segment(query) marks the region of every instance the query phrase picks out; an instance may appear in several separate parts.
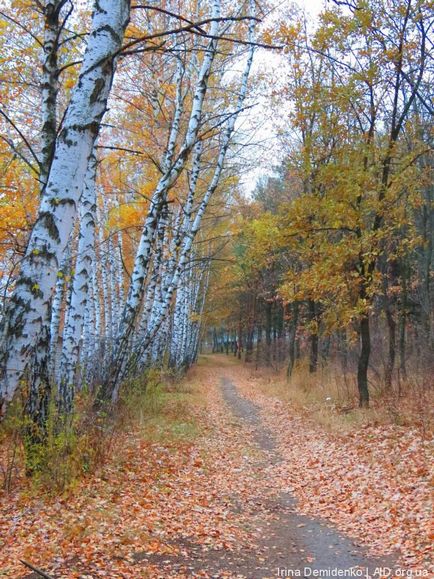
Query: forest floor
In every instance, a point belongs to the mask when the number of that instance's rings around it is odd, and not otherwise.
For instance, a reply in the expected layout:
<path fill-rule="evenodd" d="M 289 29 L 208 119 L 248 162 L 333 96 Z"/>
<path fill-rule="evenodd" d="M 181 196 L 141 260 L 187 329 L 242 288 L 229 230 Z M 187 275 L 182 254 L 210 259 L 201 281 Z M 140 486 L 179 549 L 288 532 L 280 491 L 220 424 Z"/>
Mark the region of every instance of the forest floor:
<path fill-rule="evenodd" d="M 98 472 L 81 481 L 69 494 L 58 498 L 36 492 L 22 476 L 10 493 L 0 495 L 0 577 L 36 579 L 42 575 L 31 573 L 20 562 L 21 558 L 54 578 L 117 578 L 224 577 L 255 578 L 301 576 L 313 576 L 321 570 L 330 570 L 328 577 L 340 570 L 343 577 L 380 576 L 379 567 L 390 567 L 398 575 L 429 576 L 433 572 L 430 528 L 431 509 L 429 436 L 419 429 L 408 426 L 366 424 L 334 433 L 266 388 L 268 381 L 232 359 L 221 355 L 202 357 L 198 366 L 191 371 L 179 389 L 174 388 L 159 416 L 144 419 L 133 431 L 117 436 L 113 455 Z"/>

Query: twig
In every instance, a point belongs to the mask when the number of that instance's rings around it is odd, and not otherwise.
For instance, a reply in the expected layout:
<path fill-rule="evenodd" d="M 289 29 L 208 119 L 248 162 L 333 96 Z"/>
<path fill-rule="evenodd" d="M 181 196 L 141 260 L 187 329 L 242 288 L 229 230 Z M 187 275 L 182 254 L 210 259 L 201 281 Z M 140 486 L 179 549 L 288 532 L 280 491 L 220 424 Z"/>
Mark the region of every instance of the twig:
<path fill-rule="evenodd" d="M 47 574 L 41 570 L 35 567 L 29 563 L 25 561 L 20 559 L 20 562 L 25 566 L 33 571 L 42 577 L 46 579 L 55 579 L 52 576 Z"/>

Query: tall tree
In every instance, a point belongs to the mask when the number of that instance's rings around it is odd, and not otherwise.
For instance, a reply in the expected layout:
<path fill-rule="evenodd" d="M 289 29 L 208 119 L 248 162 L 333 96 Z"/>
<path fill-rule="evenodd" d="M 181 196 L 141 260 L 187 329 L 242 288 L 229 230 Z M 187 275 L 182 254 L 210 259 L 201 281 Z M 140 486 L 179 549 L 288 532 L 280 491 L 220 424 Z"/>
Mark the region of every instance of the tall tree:
<path fill-rule="evenodd" d="M 38 392 L 46 387 L 47 365 L 49 349 L 49 305 L 64 251 L 72 228 L 81 194 L 81 186 L 106 107 L 116 63 L 129 16 L 129 3 L 125 0 L 120 0 L 115 3 L 102 1 L 95 6 L 92 21 L 92 26 L 80 74 L 69 103 L 61 130 L 56 140 L 55 150 L 37 220 L 32 230 L 20 273 L 4 317 L 2 332 L 0 398 L 2 408 L 13 396 L 31 361 L 31 389 Z M 37 409 L 32 409 L 34 414 L 38 413 Z M 43 414 L 46 409 L 41 408 Z"/>

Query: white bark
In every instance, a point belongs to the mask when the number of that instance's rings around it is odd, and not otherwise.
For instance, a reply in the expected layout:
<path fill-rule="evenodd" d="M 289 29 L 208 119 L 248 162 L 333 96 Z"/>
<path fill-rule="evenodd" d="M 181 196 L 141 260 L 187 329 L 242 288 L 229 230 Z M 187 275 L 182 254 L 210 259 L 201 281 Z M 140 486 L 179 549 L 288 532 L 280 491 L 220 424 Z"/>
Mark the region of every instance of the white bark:
<path fill-rule="evenodd" d="M 156 238 L 155 249 L 152 259 L 152 269 L 149 278 L 149 282 L 146 289 L 138 338 L 142 335 L 145 335 L 146 331 L 152 312 L 161 290 L 161 284 L 164 246 L 168 222 L 167 217 L 167 207 L 166 206 L 163 214 L 159 221 Z"/>
<path fill-rule="evenodd" d="M 76 265 L 72 286 L 72 292 L 67 323 L 64 329 L 61 359 L 60 386 L 60 400 L 65 403 L 65 409 L 69 411 L 72 403 L 75 375 L 79 358 L 80 344 L 85 316 L 89 306 L 95 246 L 95 224 L 96 202 L 96 190 L 95 186 L 97 162 L 93 153 L 89 160 L 80 207 L 80 223 Z"/>
<path fill-rule="evenodd" d="M 111 322 L 110 335 L 112 339 L 116 334 L 119 321 L 119 306 L 117 286 L 117 259 L 112 235 L 109 231 L 109 235 L 107 241 L 107 245 L 109 273 L 110 304 L 111 312 L 110 316 Z"/>
<path fill-rule="evenodd" d="M 177 289 L 175 305 L 173 316 L 173 328 L 170 352 L 170 363 L 173 368 L 180 369 L 187 368 L 193 363 L 195 356 L 197 340 L 199 335 L 200 319 L 203 312 L 203 306 L 207 288 L 207 271 L 210 267 L 202 268 L 191 261 L 183 272 Z"/>
<path fill-rule="evenodd" d="M 57 128 L 57 102 L 59 86 L 58 50 L 61 37 L 60 12 L 66 0 L 47 0 L 44 4 L 44 30 L 41 85 L 41 109 L 42 113 L 41 118 L 42 122 L 41 139 L 41 152 L 39 156 L 40 174 L 39 176 L 42 189 L 47 181 L 50 165 L 53 157 Z"/>
<path fill-rule="evenodd" d="M 49 349 L 47 313 L 65 248 L 74 222 L 88 162 L 106 106 L 115 67 L 115 57 L 120 49 L 129 15 L 129 2 L 125 0 L 100 0 L 96 3 L 92 21 L 92 27 L 79 77 L 66 112 L 62 130 L 56 140 L 55 151 L 37 220 L 33 228 L 16 286 L 10 301 L 2 332 L 0 363 L 0 408 L 12 398 L 32 357 L 33 388 L 39 389 L 38 384 L 46 378 L 40 372 L 46 367 Z"/>
<path fill-rule="evenodd" d="M 181 275 L 188 260 L 190 251 L 195 237 L 200 228 L 203 216 L 210 200 L 218 185 L 224 165 L 226 156 L 234 129 L 237 117 L 243 106 L 247 91 L 248 80 L 253 59 L 254 48 L 252 44 L 249 51 L 244 71 L 242 77 L 241 86 L 235 111 L 229 119 L 223 136 L 219 154 L 213 176 L 211 181 L 200 204 L 190 229 L 186 231 L 181 247 L 178 261 L 171 280 L 164 294 L 160 310 L 153 320 L 150 329 L 140 345 L 140 352 L 145 351 L 155 336 L 159 328 L 169 309 L 172 298 L 178 286 Z M 249 28 L 249 39 L 252 43 L 255 25 L 253 20 Z"/>
<path fill-rule="evenodd" d="M 99 342 L 101 338 L 102 327 L 101 320 L 101 310 L 99 290 L 98 277 L 96 264 L 95 262 L 92 274 L 92 297 L 94 302 L 95 320 L 95 347 L 99 348 Z"/>
<path fill-rule="evenodd" d="M 158 225 L 158 221 L 169 190 L 176 181 L 184 168 L 191 150 L 196 143 L 200 125 L 203 105 L 207 90 L 212 64 L 216 53 L 219 24 L 215 19 L 211 24 L 210 31 L 211 39 L 204 56 L 194 96 L 187 130 L 183 145 L 168 171 L 161 178 L 152 196 L 150 206 L 138 247 L 137 251 L 128 294 L 121 322 L 114 355 L 111 372 L 107 382 L 107 395 L 111 395 L 113 400 L 117 400 L 120 377 L 124 367 L 124 359 L 131 334 L 133 330 L 143 297 L 144 284 L 147 276 L 154 236 Z M 221 0 L 213 0 L 212 17 L 219 18 Z"/>
<path fill-rule="evenodd" d="M 119 314 L 121 313 L 124 307 L 125 302 L 124 279 L 123 253 L 122 232 L 120 230 L 117 235 L 117 279 L 119 298 L 118 296 L 119 306 Z"/>
<path fill-rule="evenodd" d="M 102 336 L 105 344 L 111 337 L 112 322 L 111 315 L 111 310 L 109 288 L 109 280 L 107 246 L 104 237 L 104 224 L 101 212 L 97 204 L 98 237 L 99 246 L 98 251 L 98 256 L 99 258 L 96 263 L 100 275 L 102 290 L 102 305 L 101 312 L 103 313 L 104 321 Z M 104 198 L 103 200 L 103 208 L 104 206 Z"/>
<path fill-rule="evenodd" d="M 156 229 L 159 214 L 165 201 L 165 197 L 169 189 L 175 182 L 184 168 L 189 153 L 196 141 L 199 128 L 203 104 L 207 88 L 207 84 L 218 41 L 212 39 L 204 57 L 193 101 L 189 124 L 185 141 L 176 161 L 160 180 L 152 197 L 151 204 L 140 241 L 136 256 L 135 265 L 132 275 L 131 284 L 126 306 L 127 309 L 125 313 L 127 318 L 134 318 L 141 299 L 144 279 L 147 271 L 154 233 Z M 220 14 L 220 0 L 215 0 L 212 17 L 217 18 Z M 218 35 L 218 22 L 213 22 L 210 33 L 213 37 Z M 123 325 L 128 321 L 124 320 Z"/>
<path fill-rule="evenodd" d="M 176 144 L 180 129 L 180 125 L 183 109 L 183 100 L 182 83 L 184 72 L 184 67 L 181 58 L 178 58 L 176 77 L 176 91 L 174 115 L 169 136 L 165 157 L 163 161 L 163 170 L 168 172 L 173 161 Z"/>
<path fill-rule="evenodd" d="M 96 315 L 94 293 L 93 276 L 94 266 L 93 266 L 89 281 L 88 297 L 83 326 L 82 348 L 80 350 L 80 358 L 79 362 L 81 370 L 81 375 L 80 379 L 84 384 L 88 383 L 92 372 L 92 365 L 96 356 L 97 348 Z"/>
<path fill-rule="evenodd" d="M 50 336 L 50 355 L 49 373 L 50 377 L 55 377 L 56 373 L 57 363 L 58 349 L 59 331 L 61 319 L 62 307 L 64 301 L 65 291 L 65 279 L 71 268 L 71 256 L 69 248 L 65 254 L 61 267 L 57 275 L 58 275 L 51 307 Z"/>

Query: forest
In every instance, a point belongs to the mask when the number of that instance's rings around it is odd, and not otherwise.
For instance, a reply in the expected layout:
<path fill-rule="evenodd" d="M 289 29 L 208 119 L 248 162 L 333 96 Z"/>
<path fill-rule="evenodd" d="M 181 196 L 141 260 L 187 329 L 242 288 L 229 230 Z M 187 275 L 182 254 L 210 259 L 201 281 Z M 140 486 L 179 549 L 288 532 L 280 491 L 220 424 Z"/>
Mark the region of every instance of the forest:
<path fill-rule="evenodd" d="M 427 576 L 434 571 L 432 520 L 434 361 L 434 5 L 432 0 L 327 0 L 323 3 L 268 0 L 74 0 L 5 0 L 0 3 L 0 486 L 0 576 L 15 578 L 262 577 L 314 576 L 321 571 L 346 576 L 358 569 L 364 577 Z"/>

